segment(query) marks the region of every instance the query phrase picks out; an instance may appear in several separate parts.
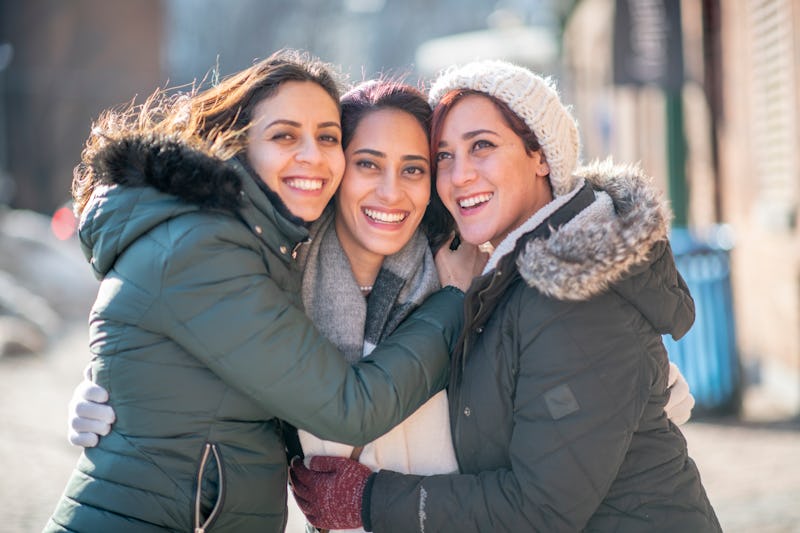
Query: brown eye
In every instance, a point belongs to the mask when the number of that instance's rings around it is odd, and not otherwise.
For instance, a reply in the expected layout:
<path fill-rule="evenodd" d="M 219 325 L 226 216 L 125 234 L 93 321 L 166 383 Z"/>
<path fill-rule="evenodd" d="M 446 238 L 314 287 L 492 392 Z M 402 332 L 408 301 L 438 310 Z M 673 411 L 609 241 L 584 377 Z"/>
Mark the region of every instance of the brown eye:
<path fill-rule="evenodd" d="M 364 159 L 363 160 L 359 160 L 356 162 L 356 166 L 367 169 L 372 169 L 370 170 L 378 169 L 378 165 L 374 162 L 370 160 Z"/>
<path fill-rule="evenodd" d="M 473 145 L 473 151 L 475 151 L 486 148 L 494 147 L 496 145 L 487 140 L 477 140 Z"/>

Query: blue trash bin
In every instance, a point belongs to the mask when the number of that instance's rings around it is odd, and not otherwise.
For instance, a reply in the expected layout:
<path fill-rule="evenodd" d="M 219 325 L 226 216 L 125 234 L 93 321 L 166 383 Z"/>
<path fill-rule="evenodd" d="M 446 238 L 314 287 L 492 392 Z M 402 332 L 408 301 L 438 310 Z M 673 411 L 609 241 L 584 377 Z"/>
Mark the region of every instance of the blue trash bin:
<path fill-rule="evenodd" d="M 687 284 L 695 302 L 696 318 L 693 326 L 683 338 L 676 342 L 668 334 L 663 337 L 670 359 L 679 366 L 696 400 L 695 414 L 736 413 L 740 410 L 742 388 L 741 367 L 737 349 L 730 276 L 730 241 L 722 238 L 728 229 L 720 225 L 705 238 L 699 238 L 685 229 L 677 228 L 672 230 L 671 241 L 677 267 Z"/>

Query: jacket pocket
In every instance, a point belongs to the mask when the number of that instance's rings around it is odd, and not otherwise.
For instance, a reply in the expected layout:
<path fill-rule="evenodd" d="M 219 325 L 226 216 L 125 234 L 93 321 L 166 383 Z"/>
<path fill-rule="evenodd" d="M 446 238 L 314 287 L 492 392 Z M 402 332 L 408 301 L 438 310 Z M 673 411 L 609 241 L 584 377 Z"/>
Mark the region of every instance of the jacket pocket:
<path fill-rule="evenodd" d="M 225 478 L 221 454 L 216 444 L 206 443 L 203 448 L 197 472 L 193 515 L 194 533 L 203 533 L 208 532 L 221 513 L 223 505 L 225 490 Z"/>

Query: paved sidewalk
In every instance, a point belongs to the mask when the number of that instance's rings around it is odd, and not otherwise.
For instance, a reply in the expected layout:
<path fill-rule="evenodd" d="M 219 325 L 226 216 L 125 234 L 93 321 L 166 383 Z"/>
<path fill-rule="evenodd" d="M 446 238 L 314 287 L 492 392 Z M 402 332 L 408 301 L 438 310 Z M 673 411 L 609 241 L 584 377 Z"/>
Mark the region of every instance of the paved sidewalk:
<path fill-rule="evenodd" d="M 28 533 L 41 531 L 61 492 L 80 451 L 66 442 L 66 405 L 74 385 L 79 381 L 86 358 L 86 328 L 78 325 L 48 352 L 36 355 L 0 358 L 0 473 L 0 496 L 4 509 L 0 525 L 0 533 Z M 743 422 L 732 419 L 691 420 L 684 428 L 691 455 L 697 462 L 710 498 L 726 533 L 767 533 L 800 532 L 800 424 L 797 420 L 776 422 Z M 302 531 L 302 518 L 293 513 L 288 532 Z M 768 409 L 761 408 L 758 419 L 769 419 Z"/>

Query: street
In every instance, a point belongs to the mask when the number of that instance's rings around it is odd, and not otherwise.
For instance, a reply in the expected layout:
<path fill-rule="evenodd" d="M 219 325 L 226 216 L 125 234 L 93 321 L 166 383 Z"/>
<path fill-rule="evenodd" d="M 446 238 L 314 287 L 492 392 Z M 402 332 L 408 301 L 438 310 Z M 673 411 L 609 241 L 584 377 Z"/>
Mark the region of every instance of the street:
<path fill-rule="evenodd" d="M 0 463 L 3 476 L 0 482 L 0 501 L 4 502 L 4 515 L 0 523 L 0 533 L 27 533 L 40 531 L 56 503 L 80 451 L 66 441 L 66 406 L 72 390 L 79 380 L 86 360 L 86 328 L 80 324 L 70 329 L 45 353 L 0 358 L 0 389 L 4 392 L 0 408 Z M 729 533 L 757 531 L 761 533 L 800 532 L 800 424 L 797 420 L 768 421 L 769 403 L 755 397 L 760 420 L 743 422 L 732 419 L 693 420 L 683 427 L 691 455 L 698 464 L 704 484 L 724 530 Z M 294 508 L 287 531 L 302 531 L 302 519 Z"/>

